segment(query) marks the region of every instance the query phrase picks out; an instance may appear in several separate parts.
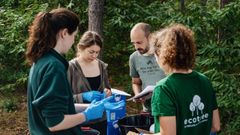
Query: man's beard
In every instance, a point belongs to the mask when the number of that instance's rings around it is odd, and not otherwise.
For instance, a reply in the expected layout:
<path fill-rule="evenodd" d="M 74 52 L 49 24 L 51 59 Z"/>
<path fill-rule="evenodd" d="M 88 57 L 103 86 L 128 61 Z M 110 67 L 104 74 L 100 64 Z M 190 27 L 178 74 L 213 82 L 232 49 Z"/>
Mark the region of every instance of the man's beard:
<path fill-rule="evenodd" d="M 146 49 L 138 48 L 137 50 L 140 54 L 144 54 L 147 53 L 149 49 L 147 47 Z"/>

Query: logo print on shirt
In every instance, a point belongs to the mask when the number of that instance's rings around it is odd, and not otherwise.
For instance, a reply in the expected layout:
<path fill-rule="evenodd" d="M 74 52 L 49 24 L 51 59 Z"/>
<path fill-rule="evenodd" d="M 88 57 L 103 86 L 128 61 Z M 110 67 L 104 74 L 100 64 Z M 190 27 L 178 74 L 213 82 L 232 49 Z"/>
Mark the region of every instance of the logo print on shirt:
<path fill-rule="evenodd" d="M 192 116 L 194 116 L 194 113 L 195 111 L 198 116 L 199 112 L 200 110 L 202 115 L 203 112 L 204 106 L 204 105 L 205 104 L 201 103 L 201 98 L 197 95 L 196 94 L 193 98 L 193 102 L 191 102 L 189 108 L 191 112 L 192 110 Z"/>
<path fill-rule="evenodd" d="M 209 115 L 208 113 L 204 113 L 204 111 L 203 111 L 205 107 L 203 103 L 202 104 L 201 99 L 199 95 L 195 95 L 194 94 L 193 99 L 189 106 L 189 109 L 192 113 L 191 117 L 187 118 L 184 119 L 184 128 L 194 127 L 204 122 L 208 121 L 208 117 Z"/>
<path fill-rule="evenodd" d="M 154 63 L 150 60 L 147 62 L 147 65 L 152 64 Z"/>

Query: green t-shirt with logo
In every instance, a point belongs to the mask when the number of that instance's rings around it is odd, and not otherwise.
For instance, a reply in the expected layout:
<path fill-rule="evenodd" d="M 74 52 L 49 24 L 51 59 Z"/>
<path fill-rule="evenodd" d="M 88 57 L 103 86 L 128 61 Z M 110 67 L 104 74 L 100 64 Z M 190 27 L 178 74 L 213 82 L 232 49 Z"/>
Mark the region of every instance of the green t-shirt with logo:
<path fill-rule="evenodd" d="M 59 54 L 55 50 L 51 50 L 45 54 L 32 66 L 29 77 L 28 88 L 28 123 L 31 135 L 81 135 L 82 133 L 79 126 L 77 126 L 64 130 L 56 132 L 50 132 L 48 128 L 56 125 L 60 123 L 64 119 L 64 115 L 74 114 L 76 113 L 73 101 L 73 98 L 70 86 L 68 82 L 66 73 L 68 68 L 68 62 Z"/>
<path fill-rule="evenodd" d="M 146 88 L 149 85 L 153 85 L 155 86 L 157 82 L 165 77 L 165 73 L 163 71 L 158 65 L 154 56 L 155 55 L 143 55 L 141 54 L 137 51 L 136 51 L 130 56 L 129 60 L 130 74 L 131 77 L 138 77 L 141 79 L 142 83 L 142 90 Z M 150 111 L 151 109 L 151 99 L 150 99 L 145 102 L 146 111 Z"/>
<path fill-rule="evenodd" d="M 213 110 L 217 109 L 217 104 L 215 94 L 210 81 L 206 76 L 195 71 L 188 74 L 174 73 L 165 78 L 158 82 L 157 86 L 155 88 L 152 98 L 152 115 L 154 116 L 155 128 L 155 133 L 160 132 L 160 126 L 159 117 L 164 116 L 176 116 L 177 135 L 209 135 L 210 133 L 212 122 L 212 114 Z"/>

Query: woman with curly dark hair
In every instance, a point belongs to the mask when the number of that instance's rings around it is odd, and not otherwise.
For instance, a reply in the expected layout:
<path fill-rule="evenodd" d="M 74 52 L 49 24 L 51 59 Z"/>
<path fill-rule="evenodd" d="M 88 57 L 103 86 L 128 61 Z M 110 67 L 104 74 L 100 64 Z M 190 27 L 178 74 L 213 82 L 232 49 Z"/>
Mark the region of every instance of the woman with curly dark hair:
<path fill-rule="evenodd" d="M 30 134 L 35 135 L 61 135 L 77 135 L 84 134 L 78 125 L 86 121 L 94 119 L 101 118 L 103 114 L 104 108 L 103 102 L 92 102 L 87 109 L 80 113 L 76 113 L 77 108 L 75 108 L 73 101 L 73 97 L 70 85 L 69 85 L 67 77 L 68 63 L 62 55 L 68 52 L 74 42 L 79 23 L 79 19 L 77 15 L 68 9 L 60 8 L 52 10 L 51 12 L 40 12 L 35 18 L 29 29 L 29 36 L 26 54 L 28 62 L 32 66 L 30 71 L 28 85 L 28 123 L 30 131 Z"/>

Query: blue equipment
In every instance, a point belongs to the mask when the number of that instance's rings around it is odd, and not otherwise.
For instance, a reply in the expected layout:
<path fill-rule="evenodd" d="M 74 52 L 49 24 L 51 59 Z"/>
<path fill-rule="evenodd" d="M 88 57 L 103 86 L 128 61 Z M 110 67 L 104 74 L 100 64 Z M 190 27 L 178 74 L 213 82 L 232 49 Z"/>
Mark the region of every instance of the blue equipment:
<path fill-rule="evenodd" d="M 118 124 L 118 120 L 121 119 L 126 116 L 126 96 L 121 95 L 117 94 L 113 94 L 114 98 L 108 102 L 105 103 L 104 106 L 106 110 L 107 120 L 107 135 L 121 135 L 121 132 Z"/>

